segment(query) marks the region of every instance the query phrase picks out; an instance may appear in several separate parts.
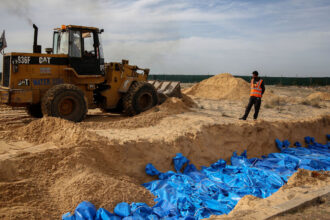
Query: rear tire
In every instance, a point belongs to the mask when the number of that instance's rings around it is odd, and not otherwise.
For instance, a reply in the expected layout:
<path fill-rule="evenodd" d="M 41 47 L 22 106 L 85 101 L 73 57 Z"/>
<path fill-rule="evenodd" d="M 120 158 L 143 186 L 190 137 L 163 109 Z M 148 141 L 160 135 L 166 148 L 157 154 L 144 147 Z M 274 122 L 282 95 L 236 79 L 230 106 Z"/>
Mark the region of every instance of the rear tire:
<path fill-rule="evenodd" d="M 87 102 L 84 96 L 83 91 L 76 86 L 69 84 L 61 84 L 53 87 L 47 91 L 42 100 L 42 113 L 46 116 L 58 117 L 72 121 L 78 122 L 82 121 L 85 117 L 87 113 Z"/>
<path fill-rule="evenodd" d="M 42 118 L 43 116 L 43 114 L 41 109 L 41 105 L 39 104 L 30 104 L 32 105 L 28 105 L 26 108 L 26 110 L 27 114 L 28 114 L 32 117 L 38 118 Z"/>
<path fill-rule="evenodd" d="M 124 113 L 130 116 L 132 116 L 138 114 L 147 110 L 155 106 L 158 102 L 158 98 L 157 93 L 153 85 L 150 84 L 146 82 L 133 82 L 128 92 L 127 92 L 123 98 L 123 109 Z"/>

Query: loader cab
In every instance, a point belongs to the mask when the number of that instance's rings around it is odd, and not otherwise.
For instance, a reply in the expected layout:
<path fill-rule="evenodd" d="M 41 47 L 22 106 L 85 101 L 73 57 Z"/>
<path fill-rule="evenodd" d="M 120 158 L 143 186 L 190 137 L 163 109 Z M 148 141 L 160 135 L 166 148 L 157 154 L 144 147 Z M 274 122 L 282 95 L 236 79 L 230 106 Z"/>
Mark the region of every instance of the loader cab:
<path fill-rule="evenodd" d="M 61 29 L 55 29 L 53 39 L 53 54 L 64 54 L 68 55 L 69 65 L 80 75 L 104 75 L 104 59 L 103 50 L 101 42 L 101 34 L 103 30 L 99 31 L 99 29 L 91 27 L 76 26 L 72 25 L 66 26 L 62 25 Z"/>

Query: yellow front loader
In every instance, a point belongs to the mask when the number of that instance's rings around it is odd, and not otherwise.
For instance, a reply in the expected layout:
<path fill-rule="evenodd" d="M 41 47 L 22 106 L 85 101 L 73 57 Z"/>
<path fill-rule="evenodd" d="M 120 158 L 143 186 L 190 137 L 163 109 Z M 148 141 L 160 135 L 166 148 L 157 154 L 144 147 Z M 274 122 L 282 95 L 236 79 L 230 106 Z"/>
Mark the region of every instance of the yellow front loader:
<path fill-rule="evenodd" d="M 101 41 L 101 36 L 103 29 L 99 30 L 98 28 L 73 25 L 69 25 L 54 29 L 52 48 L 46 48 L 46 53 L 41 53 L 41 46 L 37 44 L 38 32 L 37 26 L 33 25 L 34 31 L 33 53 L 5 53 L 3 59 L 2 83 L 0 87 L 0 103 L 12 106 L 24 106 L 30 115 L 36 117 L 49 116 L 58 117 L 77 122 L 82 121 L 87 113 L 88 109 L 95 108 L 100 108 L 108 112 L 120 112 L 131 116 L 147 110 L 160 103 L 170 96 L 181 97 L 180 82 L 171 82 L 147 81 L 149 69 L 142 69 L 133 65 L 129 65 L 128 61 L 105 63 Z"/>

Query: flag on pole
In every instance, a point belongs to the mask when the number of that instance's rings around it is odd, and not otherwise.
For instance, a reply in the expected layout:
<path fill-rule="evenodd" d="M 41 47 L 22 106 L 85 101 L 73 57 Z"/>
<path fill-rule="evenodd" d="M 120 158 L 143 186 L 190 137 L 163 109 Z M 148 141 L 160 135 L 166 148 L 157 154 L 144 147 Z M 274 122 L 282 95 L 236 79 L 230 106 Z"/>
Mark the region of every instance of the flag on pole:
<path fill-rule="evenodd" d="M 7 43 L 5 37 L 5 31 L 3 31 L 3 32 L 0 39 L 0 51 L 1 53 L 3 49 L 4 50 L 7 46 Z"/>

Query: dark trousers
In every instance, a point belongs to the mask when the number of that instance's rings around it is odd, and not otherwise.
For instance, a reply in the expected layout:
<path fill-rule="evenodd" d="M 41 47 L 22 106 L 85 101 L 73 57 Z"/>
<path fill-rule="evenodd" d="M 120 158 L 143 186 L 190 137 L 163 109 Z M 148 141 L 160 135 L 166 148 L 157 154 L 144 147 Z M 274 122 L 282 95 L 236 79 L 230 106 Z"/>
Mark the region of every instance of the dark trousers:
<path fill-rule="evenodd" d="M 250 99 L 245 111 L 245 113 L 243 117 L 244 118 L 246 119 L 247 118 L 252 107 L 254 105 L 255 110 L 254 115 L 254 119 L 257 119 L 261 104 L 261 98 L 252 96 L 250 96 Z"/>

